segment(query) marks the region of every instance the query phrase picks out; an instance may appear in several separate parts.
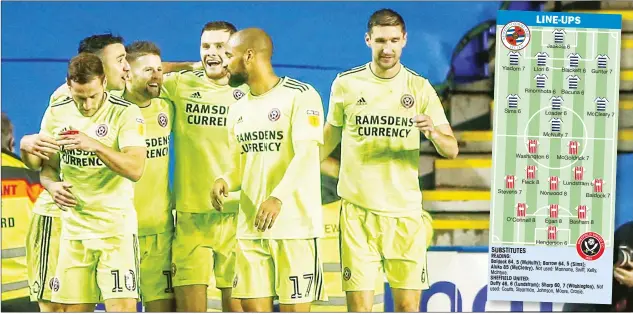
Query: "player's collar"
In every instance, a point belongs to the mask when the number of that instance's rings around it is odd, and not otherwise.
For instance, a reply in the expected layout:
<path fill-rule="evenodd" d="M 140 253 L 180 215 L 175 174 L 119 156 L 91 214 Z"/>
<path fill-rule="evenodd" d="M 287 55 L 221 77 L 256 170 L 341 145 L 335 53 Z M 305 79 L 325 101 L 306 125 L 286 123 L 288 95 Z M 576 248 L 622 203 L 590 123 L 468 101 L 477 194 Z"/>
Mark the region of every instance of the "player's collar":
<path fill-rule="evenodd" d="M 371 66 L 372 62 L 368 62 L 366 66 L 367 68 L 372 74 L 374 78 L 380 81 L 390 81 L 398 78 L 403 72 L 404 65 L 400 62 L 398 63 L 400 67 L 398 71 L 393 77 L 389 78 L 383 78 L 378 76 L 373 70 Z"/>
<path fill-rule="evenodd" d="M 249 90 L 249 93 L 251 97 L 255 98 L 259 98 L 269 94 L 275 90 L 280 86 L 281 86 L 284 81 L 286 81 L 287 77 L 285 76 L 281 76 L 283 77 L 279 77 L 279 79 L 277 83 L 269 90 L 262 94 L 258 95 L 254 95 L 252 94 L 252 90 Z"/>

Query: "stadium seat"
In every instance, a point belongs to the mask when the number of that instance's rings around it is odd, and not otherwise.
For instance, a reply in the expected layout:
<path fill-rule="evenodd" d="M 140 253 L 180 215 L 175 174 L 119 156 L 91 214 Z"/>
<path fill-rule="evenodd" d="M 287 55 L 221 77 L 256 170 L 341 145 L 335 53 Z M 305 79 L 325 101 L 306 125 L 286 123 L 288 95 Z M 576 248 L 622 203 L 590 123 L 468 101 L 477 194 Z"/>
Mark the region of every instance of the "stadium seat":
<path fill-rule="evenodd" d="M 573 10 L 567 11 L 573 13 L 587 13 L 608 14 L 618 14 L 622 15 L 622 33 L 628 33 L 633 32 L 633 9 L 627 9 L 623 10 Z"/>
<path fill-rule="evenodd" d="M 437 188 L 442 187 L 480 189 L 490 189 L 492 159 L 490 155 L 480 156 L 482 155 L 461 155 L 459 158 L 450 160 L 446 159 L 437 159 L 435 162 L 435 183 Z"/>

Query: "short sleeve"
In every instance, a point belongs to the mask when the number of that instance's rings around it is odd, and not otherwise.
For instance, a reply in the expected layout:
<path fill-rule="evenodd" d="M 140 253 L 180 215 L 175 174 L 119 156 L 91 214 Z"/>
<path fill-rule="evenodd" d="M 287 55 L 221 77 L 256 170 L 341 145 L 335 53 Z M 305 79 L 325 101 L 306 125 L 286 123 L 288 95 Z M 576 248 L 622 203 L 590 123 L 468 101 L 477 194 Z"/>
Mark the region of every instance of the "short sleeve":
<path fill-rule="evenodd" d="M 311 88 L 306 91 L 298 94 L 295 98 L 294 108 L 292 116 L 292 142 L 313 140 L 323 145 L 323 124 L 324 120 L 323 113 L 323 106 L 321 98 L 317 91 Z"/>
<path fill-rule="evenodd" d="M 421 111 L 420 114 L 424 114 L 430 116 L 435 126 L 446 124 L 449 124 L 444 109 L 440 100 L 435 90 L 428 80 L 424 79 L 424 82 L 422 86 L 422 106 L 420 106 Z"/>
<path fill-rule="evenodd" d="M 163 80 L 160 97 L 174 101 L 174 97 L 177 95 L 176 90 L 177 92 L 178 82 L 182 72 L 171 72 L 163 75 Z"/>
<path fill-rule="evenodd" d="M 336 127 L 342 127 L 344 124 L 344 95 L 341 83 L 338 78 L 333 81 L 330 94 L 327 121 L 332 125 Z"/>
<path fill-rule="evenodd" d="M 139 107 L 135 106 L 129 105 L 123 112 L 119 118 L 119 124 L 120 124 L 118 136 L 119 149 L 122 149 L 126 147 L 146 147 L 145 139 L 146 129 L 145 122 Z"/>

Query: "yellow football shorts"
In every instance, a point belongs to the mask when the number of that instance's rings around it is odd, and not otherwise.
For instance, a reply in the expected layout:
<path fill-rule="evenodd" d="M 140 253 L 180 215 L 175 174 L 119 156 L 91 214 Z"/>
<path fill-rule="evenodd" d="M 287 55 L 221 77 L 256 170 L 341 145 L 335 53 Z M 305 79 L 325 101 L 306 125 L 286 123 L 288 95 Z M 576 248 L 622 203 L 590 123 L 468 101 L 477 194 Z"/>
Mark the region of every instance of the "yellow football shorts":
<path fill-rule="evenodd" d="M 26 244 L 26 256 L 28 271 L 28 282 L 30 289 L 30 300 L 36 302 L 41 300 L 50 301 L 52 296 L 52 287 L 58 260 L 62 222 L 60 218 L 33 214 L 30 223 L 27 235 Z"/>
<path fill-rule="evenodd" d="M 52 281 L 52 301 L 57 303 L 78 304 L 98 303 L 103 300 L 125 298 L 139 299 L 139 254 L 138 239 L 136 235 L 127 234 L 105 238 L 81 240 L 74 240 L 62 239 L 60 245 L 60 253 L 56 270 L 56 274 Z"/>
<path fill-rule="evenodd" d="M 280 304 L 291 304 L 308 303 L 318 300 L 326 300 L 323 284 L 323 269 L 319 256 L 317 239 L 269 240 L 265 239 L 249 240 L 238 239 L 237 244 L 236 275 L 233 285 L 232 297 L 240 299 L 245 298 L 254 298 L 277 297 Z"/>
<path fill-rule="evenodd" d="M 232 288 L 235 270 L 235 237 L 237 225 L 237 218 L 236 213 L 198 213 L 176 212 L 176 229 L 172 249 L 172 269 L 173 283 L 174 287 L 192 285 L 209 285 L 212 269 L 215 276 L 217 288 Z"/>
<path fill-rule="evenodd" d="M 141 300 L 145 303 L 153 301 L 174 298 L 173 289 L 171 267 L 171 254 L 172 246 L 173 232 L 172 230 L 158 234 L 139 236 L 140 258 L 140 273 L 141 279 L 140 284 Z"/>
<path fill-rule="evenodd" d="M 343 291 L 363 291 L 374 290 L 376 279 L 383 270 L 391 288 L 422 290 L 428 289 L 429 283 L 426 257 L 427 247 L 432 236 L 432 225 L 428 215 L 422 215 L 414 217 L 390 217 L 377 215 L 363 208 L 343 200 L 340 218 L 340 229 L 342 276 Z"/>

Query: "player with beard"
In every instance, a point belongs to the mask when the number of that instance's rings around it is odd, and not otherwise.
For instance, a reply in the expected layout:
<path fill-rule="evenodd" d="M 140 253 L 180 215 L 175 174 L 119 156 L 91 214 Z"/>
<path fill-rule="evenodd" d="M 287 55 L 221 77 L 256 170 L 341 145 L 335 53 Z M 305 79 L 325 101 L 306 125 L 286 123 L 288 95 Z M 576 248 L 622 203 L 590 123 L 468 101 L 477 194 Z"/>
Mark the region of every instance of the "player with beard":
<path fill-rule="evenodd" d="M 126 53 L 122 37 L 111 35 L 113 34 L 100 34 L 85 38 L 79 43 L 78 53 L 89 53 L 97 55 L 101 60 L 104 67 L 106 83 L 106 90 L 116 95 L 120 96 L 125 87 L 125 83 L 129 74 L 129 65 L 126 59 Z M 52 139 L 42 135 L 36 134 L 25 136 L 21 141 L 20 148 L 25 164 L 32 169 L 40 169 L 42 160 L 47 160 L 49 155 L 56 153 L 58 149 L 57 143 Z M 64 83 L 56 89 L 50 97 L 49 101 L 49 105 L 53 103 L 67 99 L 71 97 L 68 84 Z"/>
<path fill-rule="evenodd" d="M 128 78 L 130 67 L 126 59 L 126 52 L 124 44 L 124 39 L 120 36 L 116 36 L 110 33 L 98 34 L 85 38 L 81 41 L 78 49 L 78 53 L 92 53 L 97 55 L 101 60 L 103 64 L 107 82 L 106 90 L 115 91 L 114 95 L 120 96 L 125 88 L 126 81 Z M 69 89 L 67 84 L 62 84 L 52 95 L 50 101 L 52 102 L 70 95 Z"/>
<path fill-rule="evenodd" d="M 236 27 L 227 22 L 215 21 L 206 24 L 201 31 L 200 54 L 204 69 L 197 71 L 181 71 L 165 75 L 161 96 L 173 101 L 175 118 L 173 128 L 175 155 L 175 168 L 174 191 L 176 215 L 176 228 L 172 248 L 172 272 L 177 311 L 192 312 L 207 312 L 207 290 L 213 270 L 217 287 L 222 292 L 222 311 L 241 311 L 239 301 L 230 299 L 234 279 L 236 214 L 238 209 L 239 192 L 232 193 L 221 212 L 214 209 L 210 197 L 213 179 L 230 169 L 226 155 L 228 148 L 226 117 L 230 106 L 248 92 L 247 86 L 233 87 L 228 86 L 228 77 L 223 66 L 224 46 L 230 35 L 236 31 Z"/>
<path fill-rule="evenodd" d="M 37 199 L 33 209 L 33 216 L 27 237 L 27 255 L 29 274 L 29 283 L 32 301 L 38 301 L 41 312 L 54 312 L 60 310 L 64 305 L 51 303 L 51 282 L 56 266 L 61 228 L 60 209 L 53 201 L 49 193 L 45 189 Z M 80 41 L 78 53 L 91 53 L 97 55 L 103 63 L 107 84 L 105 90 L 118 97 L 122 94 L 130 70 L 130 66 L 126 59 L 126 54 L 123 37 L 108 33 L 89 36 Z M 59 146 L 55 140 L 43 134 L 25 135 L 20 142 L 21 158 L 30 169 L 40 170 L 42 160 L 47 160 L 52 155 L 59 151 Z M 49 100 L 49 105 L 71 97 L 68 84 L 64 83 L 54 91 Z M 198 63 L 174 62 L 163 62 L 164 72 L 199 67 Z"/>
<path fill-rule="evenodd" d="M 455 158 L 458 153 L 457 143 L 438 97 L 429 81 L 400 63 L 400 57 L 407 38 L 405 22 L 396 11 L 384 9 L 374 12 L 368 22 L 365 40 L 372 53 L 372 62 L 338 74 L 332 85 L 327 123 L 324 129 L 325 142 L 321 151 L 321 159 L 325 160 L 340 142 L 342 148 L 338 193 L 342 199 L 340 223 L 342 279 L 349 312 L 368 312 L 372 310 L 375 280 L 383 268 L 392 290 L 396 312 L 418 312 L 421 291 L 429 287 L 428 272 L 426 265 L 426 249 L 431 240 L 432 230 L 428 213 L 423 210 L 418 178 L 420 132 L 433 143 L 439 154 L 447 158 Z"/>
<path fill-rule="evenodd" d="M 250 94 L 231 106 L 227 122 L 230 147 L 226 157 L 233 162 L 231 170 L 215 181 L 213 192 L 213 205 L 219 209 L 226 205 L 224 198 L 232 191 L 241 190 L 240 207 L 238 215 L 236 273 L 233 289 L 234 297 L 240 299 L 244 310 L 248 312 L 273 312 L 273 298 L 278 297 L 281 312 L 309 312 L 313 300 L 324 300 L 323 287 L 323 273 L 318 251 L 318 238 L 322 237 L 324 230 L 322 216 L 319 146 L 322 142 L 323 107 L 319 93 L 311 85 L 286 77 L 280 78 L 274 72 L 271 62 L 273 47 L 272 39 L 262 30 L 250 28 L 232 35 L 227 45 L 228 69 L 230 74 L 229 85 L 239 86 L 245 83 L 250 87 Z"/>
<path fill-rule="evenodd" d="M 138 227 L 140 262 L 140 285 L 141 299 L 147 312 L 171 312 L 175 310 L 171 273 L 171 253 L 174 224 L 169 187 L 169 145 L 173 113 L 172 103 L 159 97 L 163 79 L 160 49 L 153 43 L 145 41 L 138 41 L 127 46 L 127 60 L 130 65 L 130 77 L 122 98 L 139 106 L 146 124 L 147 157 L 143 176 L 134 186 L 134 202 L 138 220 Z"/>

